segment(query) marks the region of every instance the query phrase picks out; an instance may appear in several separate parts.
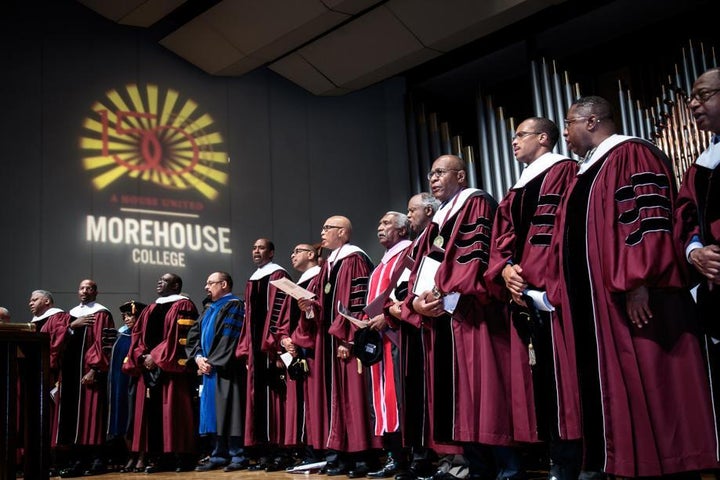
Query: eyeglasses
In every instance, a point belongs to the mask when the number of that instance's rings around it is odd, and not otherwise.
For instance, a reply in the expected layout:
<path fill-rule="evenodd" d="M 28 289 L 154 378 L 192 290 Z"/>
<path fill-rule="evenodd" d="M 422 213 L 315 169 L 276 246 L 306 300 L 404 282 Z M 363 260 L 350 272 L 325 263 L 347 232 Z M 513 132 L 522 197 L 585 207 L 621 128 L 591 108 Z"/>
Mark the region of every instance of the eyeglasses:
<path fill-rule="evenodd" d="M 687 104 L 693 101 L 691 100 L 696 100 L 697 102 L 702 104 L 706 102 L 716 94 L 720 91 L 720 89 L 709 89 L 707 90 L 703 90 L 696 92 L 692 93 L 686 97 Z"/>
<path fill-rule="evenodd" d="M 221 283 L 222 281 L 222 280 L 220 281 L 208 281 L 206 282 L 206 286 L 211 286 L 215 284 Z"/>
<path fill-rule="evenodd" d="M 533 135 L 539 135 L 543 133 L 544 132 L 533 132 L 521 131 L 511 136 L 511 140 L 522 139 L 528 136 Z"/>
<path fill-rule="evenodd" d="M 564 119 L 564 126 L 567 127 L 576 122 L 580 120 L 585 120 L 589 118 L 591 118 L 587 116 L 581 116 L 570 119 Z"/>
<path fill-rule="evenodd" d="M 299 248 L 295 248 L 295 249 L 291 251 L 291 255 L 294 254 L 298 254 L 301 252 L 310 252 L 314 251 L 310 249 Z M 325 230 L 324 228 L 323 226 L 323 230 Z"/>
<path fill-rule="evenodd" d="M 322 231 L 326 232 L 332 229 L 339 229 L 343 228 L 342 226 L 332 225 L 323 225 L 322 227 Z"/>
<path fill-rule="evenodd" d="M 461 170 L 459 169 L 451 169 L 437 168 L 439 169 L 431 170 L 427 175 L 427 179 L 431 181 L 433 177 L 436 176 L 440 178 L 447 174 L 448 172 L 453 171 L 457 172 Z"/>

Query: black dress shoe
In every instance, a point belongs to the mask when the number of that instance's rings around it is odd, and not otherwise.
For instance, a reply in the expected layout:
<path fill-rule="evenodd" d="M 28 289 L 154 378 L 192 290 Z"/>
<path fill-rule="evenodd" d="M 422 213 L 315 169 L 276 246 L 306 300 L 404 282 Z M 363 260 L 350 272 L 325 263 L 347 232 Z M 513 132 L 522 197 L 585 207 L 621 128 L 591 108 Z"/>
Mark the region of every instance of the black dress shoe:
<path fill-rule="evenodd" d="M 348 471 L 347 476 L 350 478 L 362 478 L 368 476 L 369 472 L 369 469 L 364 465 L 360 466 L 356 466 L 353 470 Z"/>
<path fill-rule="evenodd" d="M 62 478 L 70 478 L 79 477 L 83 476 L 85 471 L 79 461 L 70 467 L 63 469 L 59 471 L 59 476 Z"/>
<path fill-rule="evenodd" d="M 328 476 L 333 476 L 344 475 L 348 473 L 348 471 L 347 467 L 343 466 L 335 466 L 327 468 L 326 467 L 325 474 Z"/>
<path fill-rule="evenodd" d="M 167 469 L 160 465 L 148 465 L 147 467 L 146 465 L 144 472 L 147 474 L 151 474 L 166 471 L 166 470 Z"/>
<path fill-rule="evenodd" d="M 265 471 L 268 472 L 272 472 L 283 471 L 290 467 L 294 464 L 292 458 L 288 457 L 281 456 L 275 458 L 267 464 Z"/>
<path fill-rule="evenodd" d="M 228 472 L 239 471 L 248 469 L 249 463 L 248 461 L 244 461 L 242 462 L 232 462 L 223 468 L 223 472 Z"/>
<path fill-rule="evenodd" d="M 387 478 L 395 476 L 400 470 L 399 466 L 397 462 L 391 459 L 389 459 L 386 463 L 380 470 L 374 471 L 367 473 L 367 477 L 376 479 L 383 478 Z"/>
<path fill-rule="evenodd" d="M 99 475 L 103 474 L 108 473 L 108 469 L 106 465 L 100 460 L 95 459 L 91 465 L 89 469 L 84 472 L 84 476 L 90 476 Z"/>
<path fill-rule="evenodd" d="M 208 462 L 205 463 L 201 465 L 196 466 L 194 470 L 197 472 L 201 472 L 210 471 L 223 468 L 228 465 L 227 464 L 226 462 L 218 463 L 208 461 Z"/>

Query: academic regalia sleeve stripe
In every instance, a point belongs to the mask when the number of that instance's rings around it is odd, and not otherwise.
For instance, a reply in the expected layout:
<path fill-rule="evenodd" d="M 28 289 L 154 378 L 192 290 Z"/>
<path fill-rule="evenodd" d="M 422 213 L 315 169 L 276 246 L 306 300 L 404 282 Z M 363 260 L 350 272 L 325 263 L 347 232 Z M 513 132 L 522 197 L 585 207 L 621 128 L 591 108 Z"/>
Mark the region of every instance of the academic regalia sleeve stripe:
<path fill-rule="evenodd" d="M 368 283 L 369 277 L 365 276 L 367 277 L 357 277 L 352 279 L 351 282 L 351 288 L 355 287 L 359 285 L 365 285 Z"/>
<path fill-rule="evenodd" d="M 476 260 L 480 260 L 483 264 L 487 264 L 489 259 L 489 252 L 486 250 L 480 250 L 478 249 L 463 255 L 458 256 L 457 263 L 461 264 L 465 264 Z"/>
<path fill-rule="evenodd" d="M 663 232 L 672 233 L 672 225 L 669 218 L 661 217 L 653 217 L 651 218 L 646 218 L 641 220 L 640 224 L 640 228 L 632 232 L 626 239 L 626 243 L 629 247 L 640 243 L 646 233 L 657 232 Z"/>
<path fill-rule="evenodd" d="M 669 181 L 666 175 L 649 172 L 644 172 L 633 175 L 630 180 L 631 184 L 619 188 L 615 193 L 615 200 L 618 202 L 626 201 L 634 198 L 634 190 L 639 187 L 653 185 L 661 189 L 665 189 L 669 188 Z"/>
<path fill-rule="evenodd" d="M 668 198 L 659 194 L 647 194 L 636 197 L 635 208 L 625 211 L 619 216 L 618 220 L 620 223 L 627 224 L 632 223 L 638 220 L 640 216 L 640 210 L 654 208 L 659 208 L 667 211 L 671 211 L 671 204 Z"/>
<path fill-rule="evenodd" d="M 538 233 L 531 236 L 529 240 L 530 244 L 537 246 L 550 246 L 551 242 L 552 236 L 551 234 L 542 233 Z"/>
<path fill-rule="evenodd" d="M 547 214 L 539 214 L 534 216 L 531 221 L 532 225 L 537 226 L 553 226 L 555 219 L 555 214 L 549 213 Z"/>
<path fill-rule="evenodd" d="M 477 243 L 483 244 L 483 247 L 489 250 L 490 238 L 487 234 L 480 233 L 468 238 L 460 238 L 456 239 L 455 244 L 458 248 L 464 249 L 468 248 Z"/>
<path fill-rule="evenodd" d="M 538 207 L 543 206 L 558 206 L 560 202 L 561 198 L 561 194 L 544 194 L 539 197 L 538 202 Z"/>
<path fill-rule="evenodd" d="M 473 223 L 466 223 L 461 225 L 457 231 L 461 234 L 469 234 L 474 232 L 480 228 L 484 228 L 488 230 L 492 229 L 492 221 L 485 217 L 480 217 Z"/>

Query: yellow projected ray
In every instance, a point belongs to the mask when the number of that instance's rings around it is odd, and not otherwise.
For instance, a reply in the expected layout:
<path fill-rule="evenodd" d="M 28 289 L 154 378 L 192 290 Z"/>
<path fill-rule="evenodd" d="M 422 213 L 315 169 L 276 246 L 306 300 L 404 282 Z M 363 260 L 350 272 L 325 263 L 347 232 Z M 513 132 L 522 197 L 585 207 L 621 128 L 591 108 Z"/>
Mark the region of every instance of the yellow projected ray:
<path fill-rule="evenodd" d="M 122 167 L 117 167 L 103 174 L 99 175 L 93 179 L 93 184 L 100 190 L 101 190 L 111 183 L 127 173 L 126 169 Z"/>
<path fill-rule="evenodd" d="M 167 125 L 170 115 L 173 110 L 178 98 L 178 92 L 174 90 L 169 90 L 166 95 L 162 113 L 161 115 L 159 125 Z"/>
<path fill-rule="evenodd" d="M 108 146 L 111 151 L 116 152 L 129 151 L 133 151 L 137 150 L 137 144 L 128 144 L 116 142 L 108 142 Z M 83 137 L 80 143 L 82 148 L 86 149 L 90 149 L 101 150 L 103 145 L 102 144 L 102 140 Z"/>
<path fill-rule="evenodd" d="M 220 151 L 223 142 L 221 133 L 212 130 L 214 122 L 210 114 L 199 111 L 199 105 L 194 100 L 182 97 L 177 90 L 161 89 L 156 85 L 127 85 L 124 90 L 108 89 L 105 98 L 94 102 L 92 106 L 92 112 L 82 123 L 85 135 L 78 137 L 80 149 L 85 153 L 82 163 L 84 169 L 94 173 L 93 185 L 101 190 L 121 178 L 150 182 L 160 187 L 175 190 L 187 190 L 194 189 L 207 199 L 217 199 L 218 191 L 210 184 L 227 185 L 229 178 L 225 170 L 228 168 L 227 153 Z"/>
<path fill-rule="evenodd" d="M 198 178 L 190 174 L 187 174 L 183 176 L 187 181 L 191 185 L 208 199 L 213 200 L 218 197 L 218 191 L 214 188 L 208 184 L 204 182 Z"/>

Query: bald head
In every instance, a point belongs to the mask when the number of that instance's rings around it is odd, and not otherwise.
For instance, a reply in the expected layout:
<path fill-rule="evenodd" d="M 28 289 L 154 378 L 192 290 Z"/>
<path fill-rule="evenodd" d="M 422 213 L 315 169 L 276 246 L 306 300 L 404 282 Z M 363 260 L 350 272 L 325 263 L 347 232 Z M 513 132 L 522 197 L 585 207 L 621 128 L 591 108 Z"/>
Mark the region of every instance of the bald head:
<path fill-rule="evenodd" d="M 322 247 L 330 250 L 334 250 L 349 242 L 352 234 L 352 225 L 349 219 L 345 216 L 335 215 L 328 218 L 323 225 L 321 233 Z"/>
<path fill-rule="evenodd" d="M 9 310 L 8 309 L 4 307 L 0 307 L 0 323 L 9 323 L 11 319 Z"/>

